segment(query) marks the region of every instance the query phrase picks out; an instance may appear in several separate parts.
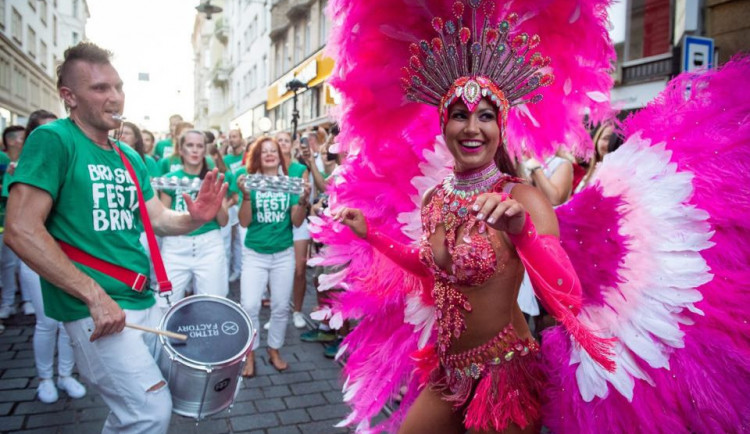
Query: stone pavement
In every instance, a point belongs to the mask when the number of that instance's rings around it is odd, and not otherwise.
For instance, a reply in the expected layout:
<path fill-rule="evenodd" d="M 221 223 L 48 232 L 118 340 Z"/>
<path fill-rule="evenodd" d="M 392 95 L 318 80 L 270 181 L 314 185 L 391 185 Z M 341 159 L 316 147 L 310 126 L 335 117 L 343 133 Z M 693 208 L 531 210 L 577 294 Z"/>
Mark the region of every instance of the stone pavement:
<path fill-rule="evenodd" d="M 170 433 L 225 433 L 244 432 L 274 434 L 289 433 L 344 433 L 348 430 L 333 428 L 347 413 L 347 407 L 342 403 L 340 367 L 337 363 L 323 357 L 323 345 L 301 342 L 298 335 L 305 330 L 295 330 L 290 319 L 286 343 L 281 353 L 290 366 L 286 372 L 279 373 L 270 365 L 265 349 L 267 332 L 260 327 L 261 347 L 256 353 L 256 377 L 244 381 L 233 408 L 198 423 L 192 419 L 173 415 Z M 18 314 L 5 321 L 6 329 L 0 336 L 0 432 L 43 433 L 65 433 L 84 434 L 100 432 L 108 411 L 100 397 L 91 391 L 82 399 L 72 400 L 61 391 L 59 401 L 53 404 L 44 404 L 34 398 L 38 382 L 33 360 L 32 339 L 35 317 Z M 304 310 L 307 314 L 316 303 L 314 290 L 309 284 Z M 233 283 L 230 290 L 230 298 L 237 301 L 239 297 L 239 283 Z M 262 324 L 268 319 L 269 309 L 264 307 L 261 312 Z"/>

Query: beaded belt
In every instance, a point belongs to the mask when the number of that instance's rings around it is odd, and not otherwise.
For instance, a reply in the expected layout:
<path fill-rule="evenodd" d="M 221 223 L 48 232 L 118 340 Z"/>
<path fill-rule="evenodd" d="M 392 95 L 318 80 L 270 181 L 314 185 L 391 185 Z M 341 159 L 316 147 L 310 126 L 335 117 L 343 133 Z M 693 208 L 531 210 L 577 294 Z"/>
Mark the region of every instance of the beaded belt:
<path fill-rule="evenodd" d="M 510 323 L 496 336 L 489 341 L 482 345 L 460 353 L 443 356 L 441 360 L 447 377 L 454 381 L 459 381 L 465 378 L 479 379 L 489 368 L 510 362 L 516 358 L 529 356 L 529 354 L 536 355 L 539 351 L 539 344 L 531 338 L 522 340 L 518 338 L 513 327 Z"/>

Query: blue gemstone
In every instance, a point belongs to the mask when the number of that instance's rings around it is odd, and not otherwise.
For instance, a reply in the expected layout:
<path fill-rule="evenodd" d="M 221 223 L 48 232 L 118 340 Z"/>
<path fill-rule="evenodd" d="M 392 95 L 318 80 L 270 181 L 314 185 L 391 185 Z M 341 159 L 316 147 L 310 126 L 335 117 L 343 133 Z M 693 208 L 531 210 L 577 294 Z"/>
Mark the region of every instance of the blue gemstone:
<path fill-rule="evenodd" d="M 420 41 L 420 47 L 423 51 L 427 52 L 429 50 L 429 46 L 427 42 L 423 40 L 424 41 Z"/>
<path fill-rule="evenodd" d="M 472 8 L 478 8 L 480 5 L 482 1 L 483 0 L 469 0 L 469 3 Z"/>
<path fill-rule="evenodd" d="M 506 49 L 506 45 L 503 43 L 502 43 L 497 46 L 497 52 L 500 53 L 504 52 Z"/>
<path fill-rule="evenodd" d="M 456 31 L 456 26 L 454 22 L 452 20 L 448 20 L 445 25 L 446 32 L 449 34 L 454 34 Z"/>
<path fill-rule="evenodd" d="M 481 44 L 477 43 L 474 43 L 472 46 L 472 54 L 477 55 L 479 55 L 481 52 Z"/>
<path fill-rule="evenodd" d="M 465 207 L 461 207 L 458 211 L 459 218 L 460 217 L 465 217 L 467 214 L 468 216 L 468 209 Z"/>
<path fill-rule="evenodd" d="M 455 46 L 456 45 L 450 45 L 448 48 L 448 55 L 452 57 L 458 56 L 457 55 L 457 50 Z"/>
<path fill-rule="evenodd" d="M 507 31 L 509 28 L 509 22 L 504 20 L 499 24 L 500 31 Z"/>
<path fill-rule="evenodd" d="M 430 57 L 429 56 L 426 60 L 425 58 L 425 62 L 430 68 L 434 68 L 435 67 L 435 63 L 434 58 Z"/>

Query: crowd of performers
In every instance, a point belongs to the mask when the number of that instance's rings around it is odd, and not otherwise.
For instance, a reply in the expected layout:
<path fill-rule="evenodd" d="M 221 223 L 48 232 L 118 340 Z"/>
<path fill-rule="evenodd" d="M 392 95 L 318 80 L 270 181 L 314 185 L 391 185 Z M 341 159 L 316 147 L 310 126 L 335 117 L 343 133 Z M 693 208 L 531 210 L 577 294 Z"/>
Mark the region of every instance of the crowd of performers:
<path fill-rule="evenodd" d="M 750 330 L 743 310 L 749 300 L 747 234 L 750 109 L 746 89 L 750 57 L 737 57 L 719 69 L 677 76 L 653 103 L 619 123 L 608 101 L 613 50 L 606 31 L 606 1 L 517 1 L 506 5 L 484 0 L 426 2 L 391 0 L 376 3 L 335 0 L 328 7 L 335 24 L 330 43 L 337 67 L 332 83 L 342 93 L 341 130 L 334 148 L 322 133 L 307 134 L 296 144 L 289 134 L 258 138 L 248 148 L 239 130 L 229 131 L 226 145 L 178 118 L 170 119 L 171 138 L 154 144 L 154 135 L 118 118 L 124 105 L 122 83 L 105 50 L 86 42 L 69 49 L 59 71 L 58 90 L 71 116 L 58 120 L 45 111 L 34 115 L 33 134 L 8 129 L 3 135 L 10 160 L 2 188 L 7 199 L 3 277 L 3 308 L 13 309 L 15 295 L 12 283 L 6 296 L 6 256 L 19 263 L 24 305 L 38 314 L 34 345 L 42 401 L 52 401 L 52 358 L 58 334 L 59 386 L 74 398 L 87 392 L 70 374 L 74 359 L 83 378 L 103 396 L 111 411 L 105 432 L 166 432 L 171 408 L 169 389 L 153 360 L 154 337 L 125 327 L 125 322 L 154 326 L 169 306 L 146 288 L 129 286 L 94 268 L 69 261 L 69 246 L 146 276 L 151 273 L 137 209 L 144 208 L 160 241 L 175 301 L 189 293 L 227 296 L 229 282 L 240 279 L 240 303 L 256 325 L 265 290 L 271 295 L 266 349 L 271 363 L 280 372 L 289 366 L 280 355 L 289 318 L 301 329 L 306 263 L 326 268 L 318 286 L 331 292 L 314 316 L 323 326 L 305 334 L 307 341 L 336 340 L 335 327 L 347 336 L 333 351 L 344 363 L 344 397 L 353 410 L 341 424 L 363 432 L 538 432 L 544 425 L 553 432 L 740 432 L 750 429 L 750 405 L 743 395 L 750 387 Z M 287 175 L 308 180 L 302 195 L 248 191 L 243 181 L 248 174 Z M 149 177 L 202 178 L 199 192 L 153 191 Z M 371 427 L 371 420 L 396 401 L 394 414 Z M 242 375 L 254 376 L 256 340 Z M 311 236 L 325 246 L 308 262 Z M 125 174 L 130 160 L 134 176 Z"/>
<path fill-rule="evenodd" d="M 87 41 L 67 49 L 65 60 L 58 69 L 58 89 L 70 115 L 62 120 L 44 109 L 31 114 L 27 127 L 7 127 L 2 135 L 5 153 L 3 185 L 4 242 L 2 252 L 3 297 L 0 318 L 4 320 L 17 313 L 16 295 L 20 285 L 22 314 L 35 314 L 34 353 L 39 382 L 37 398 L 46 404 L 58 401 L 60 389 L 72 398 L 84 397 L 87 388 L 72 375 L 75 364 L 81 377 L 103 397 L 111 411 L 104 428 L 106 432 L 163 432 L 169 424 L 171 409 L 169 390 L 152 357 L 158 346 L 153 335 L 125 327 L 125 322 L 155 328 L 170 306 L 191 293 L 227 297 L 230 282 L 240 280 L 240 303 L 256 326 L 263 299 L 270 305 L 270 321 L 266 323 L 268 360 L 279 372 L 289 368 L 279 351 L 284 345 L 289 318 L 298 329 L 308 326 L 301 311 L 306 285 L 306 262 L 311 244 L 307 221 L 308 212 L 322 212 L 327 179 L 341 157 L 326 151 L 335 137 L 322 130 L 306 132 L 294 144 L 289 133 L 245 139 L 239 129 L 229 131 L 223 143 L 209 131 L 201 131 L 174 115 L 170 120 L 170 137 L 157 143 L 152 133 L 119 118 L 124 106 L 122 81 L 110 62 L 110 53 Z M 269 176 L 286 175 L 305 179 L 303 193 L 249 191 L 243 180 L 248 173 Z M 170 298 L 154 296 L 160 283 L 151 263 L 140 208 L 147 210 L 171 286 Z M 150 180 L 159 177 L 202 180 L 199 190 L 153 189 Z M 255 339 L 242 375 L 249 378 L 255 375 L 255 352 L 261 339 Z M 118 265 L 123 271 L 112 273 L 87 257 Z M 57 348 L 59 378 L 54 382 L 53 359 Z M 133 168 L 133 175 L 128 174 L 125 158 Z"/>

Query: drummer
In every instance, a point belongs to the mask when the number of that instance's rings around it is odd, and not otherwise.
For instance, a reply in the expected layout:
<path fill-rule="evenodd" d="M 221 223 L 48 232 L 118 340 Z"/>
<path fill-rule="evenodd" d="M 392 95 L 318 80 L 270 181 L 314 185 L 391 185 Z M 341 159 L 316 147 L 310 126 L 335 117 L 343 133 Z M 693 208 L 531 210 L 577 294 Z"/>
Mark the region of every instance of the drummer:
<path fill-rule="evenodd" d="M 154 327 L 158 324 L 160 313 L 145 276 L 149 271 L 148 257 L 138 241 L 142 226 L 135 176 L 142 189 L 147 213 L 158 235 L 177 235 L 191 232 L 216 217 L 227 188 L 222 176 L 213 171 L 207 174 L 196 199 L 185 198 L 187 213 L 169 210 L 154 196 L 144 162 L 133 149 L 108 137 L 108 132 L 121 126 L 115 115 L 122 113 L 124 104 L 123 83 L 110 61 L 111 53 L 89 42 L 82 42 L 65 50 L 63 63 L 57 68 L 59 94 L 69 112 L 69 116 L 37 128 L 27 140 L 18 167 L 19 174 L 10 185 L 4 240 L 41 278 L 46 316 L 63 322 L 71 339 L 80 374 L 102 397 L 111 411 L 102 431 L 124 433 L 166 433 L 170 422 L 172 403 L 167 385 L 153 358 L 156 342 L 153 335 L 125 327 L 126 322 Z M 73 263 L 57 242 L 64 242 L 79 254 Z M 136 174 L 131 177 L 122 158 L 126 158 Z"/>

